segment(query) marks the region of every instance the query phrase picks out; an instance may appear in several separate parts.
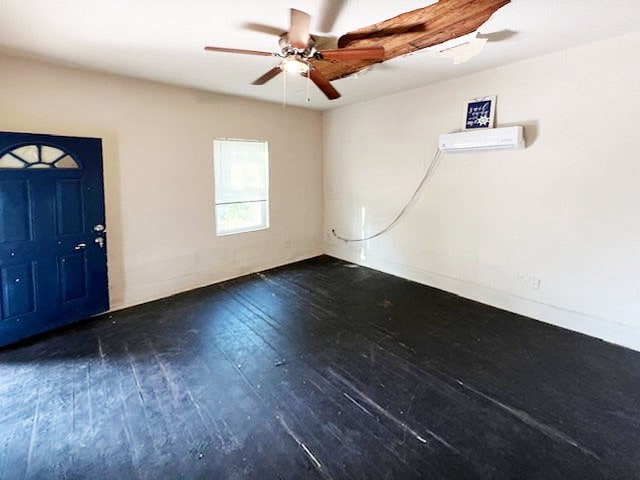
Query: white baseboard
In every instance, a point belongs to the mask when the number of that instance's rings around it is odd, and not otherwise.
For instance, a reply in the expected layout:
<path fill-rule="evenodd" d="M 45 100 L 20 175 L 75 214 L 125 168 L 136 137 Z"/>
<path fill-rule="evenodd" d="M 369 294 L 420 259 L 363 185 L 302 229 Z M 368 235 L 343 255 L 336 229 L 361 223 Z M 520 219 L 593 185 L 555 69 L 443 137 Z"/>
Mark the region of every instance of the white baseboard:
<path fill-rule="evenodd" d="M 127 289 L 123 294 L 121 299 L 111 302 L 110 311 L 115 311 L 182 293 L 191 290 L 211 285 L 243 276 L 319 256 L 323 253 L 318 250 L 286 258 L 274 258 L 246 266 L 230 265 L 224 268 L 208 269 L 139 286 Z"/>
<path fill-rule="evenodd" d="M 472 283 L 449 276 L 402 264 L 382 258 L 369 255 L 363 260 L 359 252 L 345 245 L 325 243 L 325 253 L 334 257 L 446 291 L 485 304 L 528 317 L 553 325 L 595 337 L 614 344 L 640 351 L 640 329 L 583 313 L 539 302 L 485 286 Z"/>

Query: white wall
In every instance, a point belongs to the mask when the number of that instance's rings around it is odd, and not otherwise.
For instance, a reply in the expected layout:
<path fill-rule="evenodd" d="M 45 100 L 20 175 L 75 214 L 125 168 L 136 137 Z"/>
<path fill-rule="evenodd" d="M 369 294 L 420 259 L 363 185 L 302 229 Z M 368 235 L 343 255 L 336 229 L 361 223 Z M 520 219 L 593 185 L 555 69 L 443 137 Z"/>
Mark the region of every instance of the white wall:
<path fill-rule="evenodd" d="M 640 204 L 640 136 L 637 129 L 640 116 L 640 66 L 631 53 L 640 50 L 640 33 L 634 33 L 424 88 L 325 113 L 325 248 L 330 254 L 443 289 L 473 299 L 640 350 L 640 223 L 637 211 Z M 438 134 L 462 128 L 465 100 L 484 95 L 498 95 L 497 124 L 501 125 L 527 124 L 528 149 L 515 152 L 493 152 L 447 156 L 409 214 L 389 234 L 362 244 L 346 244 L 328 237 L 332 227 L 345 237 L 372 234 L 388 223 L 408 199 L 435 150 Z M 535 278 L 541 281 L 538 289 L 530 287 Z"/>
<path fill-rule="evenodd" d="M 0 55 L 0 130 L 98 137 L 103 139 L 111 301 L 113 309 L 131 305 L 250 272 L 316 255 L 321 252 L 322 207 L 322 116 L 317 112 L 211 94 L 121 77 L 91 73 Z M 213 176 L 212 143 L 217 136 L 269 140 L 271 176 L 271 227 L 264 231 L 224 237 L 215 237 L 213 210 Z"/>

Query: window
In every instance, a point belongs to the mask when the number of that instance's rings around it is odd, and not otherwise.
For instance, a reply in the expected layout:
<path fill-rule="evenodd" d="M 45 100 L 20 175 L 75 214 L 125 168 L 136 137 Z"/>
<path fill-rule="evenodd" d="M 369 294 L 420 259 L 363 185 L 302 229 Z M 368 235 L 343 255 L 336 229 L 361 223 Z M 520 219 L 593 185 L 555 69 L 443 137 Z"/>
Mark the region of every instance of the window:
<path fill-rule="evenodd" d="M 265 229 L 269 227 L 269 207 L 268 196 L 269 184 L 268 161 L 268 143 L 264 141 L 238 140 L 231 140 L 215 139 L 214 144 L 215 204 L 216 230 L 217 235 L 225 235 Z"/>
<path fill-rule="evenodd" d="M 68 153 L 55 147 L 44 145 L 34 145 L 36 144 L 18 147 L 6 153 L 0 155 L 0 168 L 15 169 L 49 169 L 53 168 L 60 169 L 79 169 L 78 162 Z"/>

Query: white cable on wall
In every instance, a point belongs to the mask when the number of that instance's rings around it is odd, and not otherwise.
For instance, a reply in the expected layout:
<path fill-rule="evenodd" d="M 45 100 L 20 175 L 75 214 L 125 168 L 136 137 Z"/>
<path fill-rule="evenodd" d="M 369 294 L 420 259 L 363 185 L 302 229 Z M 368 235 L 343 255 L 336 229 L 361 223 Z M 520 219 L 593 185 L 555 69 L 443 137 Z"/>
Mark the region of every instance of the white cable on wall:
<path fill-rule="evenodd" d="M 437 167 L 442 156 L 442 152 L 438 149 L 434 155 L 423 177 L 409 200 L 394 219 L 384 228 L 375 234 L 362 238 L 346 238 L 341 236 L 336 233 L 335 229 L 330 230 L 334 236 L 334 237 L 347 243 L 360 242 L 370 240 L 379 236 L 391 230 L 399 221 L 410 208 L 416 200 L 419 193 L 433 175 Z"/>

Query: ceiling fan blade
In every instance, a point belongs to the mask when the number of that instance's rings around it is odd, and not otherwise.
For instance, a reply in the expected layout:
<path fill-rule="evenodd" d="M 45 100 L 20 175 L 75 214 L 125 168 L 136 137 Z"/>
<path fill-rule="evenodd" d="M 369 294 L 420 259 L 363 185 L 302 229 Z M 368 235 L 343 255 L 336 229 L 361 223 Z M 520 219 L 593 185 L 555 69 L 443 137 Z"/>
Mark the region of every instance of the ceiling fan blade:
<path fill-rule="evenodd" d="M 291 44 L 294 48 L 303 49 L 307 48 L 310 36 L 310 16 L 306 13 L 295 9 L 291 9 L 291 23 L 288 37 Z"/>
<path fill-rule="evenodd" d="M 340 98 L 341 94 L 336 90 L 330 82 L 320 71 L 313 67 L 307 74 L 310 78 L 313 83 L 326 95 L 329 100 L 332 100 Z"/>
<path fill-rule="evenodd" d="M 283 29 L 269 25 L 259 23 L 251 22 L 246 22 L 242 24 L 242 28 L 255 32 L 262 33 L 270 35 L 279 36 L 284 33 Z"/>
<path fill-rule="evenodd" d="M 337 45 L 338 38 L 334 36 L 312 35 L 315 40 L 315 46 L 316 50 L 323 50 L 325 49 L 330 50 L 338 48 Z"/>
<path fill-rule="evenodd" d="M 319 52 L 322 59 L 329 60 L 377 60 L 381 61 L 384 60 L 385 51 L 384 47 L 368 47 L 366 48 L 360 48 L 325 50 Z"/>
<path fill-rule="evenodd" d="M 248 50 L 228 48 L 208 46 L 207 45 L 204 49 L 207 51 L 222 52 L 229 53 L 246 54 L 250 55 L 267 56 L 272 56 L 275 54 L 261 51 Z"/>
<path fill-rule="evenodd" d="M 333 31 L 334 26 L 347 0 L 324 0 L 323 2 L 318 29 L 320 32 L 327 33 Z"/>
<path fill-rule="evenodd" d="M 276 66 L 254 81 L 253 80 L 252 85 L 263 85 L 275 77 L 283 71 L 280 67 L 281 66 Z"/>

